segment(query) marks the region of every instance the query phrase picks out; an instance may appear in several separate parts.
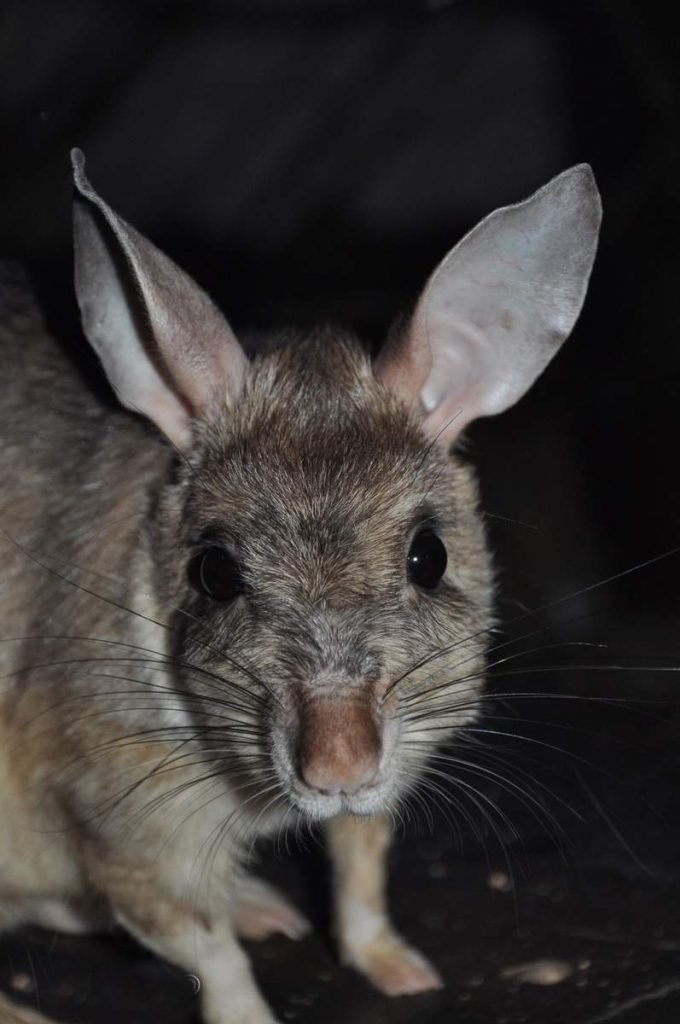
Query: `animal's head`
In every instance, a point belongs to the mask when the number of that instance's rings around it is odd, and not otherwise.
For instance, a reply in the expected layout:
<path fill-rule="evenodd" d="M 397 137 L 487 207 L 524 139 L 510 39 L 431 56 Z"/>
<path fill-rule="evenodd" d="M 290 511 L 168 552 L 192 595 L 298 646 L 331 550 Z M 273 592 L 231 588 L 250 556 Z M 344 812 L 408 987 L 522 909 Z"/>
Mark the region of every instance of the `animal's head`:
<path fill-rule="evenodd" d="M 182 609 L 175 619 L 177 668 L 203 748 L 317 819 L 346 809 L 365 814 L 389 806 L 411 782 L 414 771 L 434 745 L 473 717 L 482 682 L 483 654 L 492 616 L 492 581 L 473 474 L 454 449 L 462 429 L 475 418 L 501 412 L 521 398 L 569 334 L 581 309 L 596 248 L 601 208 L 592 173 L 584 164 L 565 172 L 523 203 L 495 211 L 470 232 L 435 269 L 407 325 L 393 334 L 374 364 L 354 339 L 328 328 L 304 337 L 280 336 L 250 361 L 225 320 L 202 289 L 101 201 L 84 176 L 82 154 L 74 153 L 76 286 L 85 331 L 122 403 L 151 420 L 180 453 L 176 473 L 163 492 L 153 529 L 154 589 L 166 609 Z"/>

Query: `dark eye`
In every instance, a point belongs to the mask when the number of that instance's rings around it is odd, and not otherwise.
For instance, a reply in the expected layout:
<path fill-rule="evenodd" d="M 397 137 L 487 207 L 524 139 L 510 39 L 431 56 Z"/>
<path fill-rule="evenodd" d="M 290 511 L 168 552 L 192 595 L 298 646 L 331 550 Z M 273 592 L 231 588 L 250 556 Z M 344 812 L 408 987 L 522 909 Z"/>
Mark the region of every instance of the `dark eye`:
<path fill-rule="evenodd" d="M 224 548 L 214 546 L 208 548 L 193 558 L 189 565 L 189 580 L 195 589 L 217 602 L 225 602 L 233 600 L 245 589 L 239 565 L 232 555 Z"/>
<path fill-rule="evenodd" d="M 407 571 L 410 582 L 426 589 L 435 589 L 445 571 L 447 564 L 447 551 L 442 541 L 432 530 L 422 529 L 413 539 L 407 558 Z"/>

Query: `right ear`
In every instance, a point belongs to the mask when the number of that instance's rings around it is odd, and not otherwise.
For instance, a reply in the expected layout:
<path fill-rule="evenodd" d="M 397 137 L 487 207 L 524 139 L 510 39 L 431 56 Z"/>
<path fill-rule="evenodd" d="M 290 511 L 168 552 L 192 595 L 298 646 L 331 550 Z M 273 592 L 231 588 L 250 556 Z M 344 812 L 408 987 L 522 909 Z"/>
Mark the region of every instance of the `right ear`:
<path fill-rule="evenodd" d="M 97 353 L 122 404 L 149 417 L 180 451 L 191 447 L 192 419 L 215 410 L 238 395 L 248 360 L 229 326 L 208 295 L 166 256 L 117 215 L 96 193 L 84 174 L 84 155 L 76 148 L 71 153 L 75 187 L 74 224 L 75 288 L 85 334 Z"/>
<path fill-rule="evenodd" d="M 591 167 L 583 163 L 563 172 L 523 202 L 494 211 L 467 234 L 445 257 L 428 281 L 408 327 L 386 345 L 374 365 L 378 378 L 420 415 L 424 432 L 447 449 L 465 426 L 477 417 L 497 414 L 515 403 L 539 376 L 571 332 L 583 303 L 596 250 L 602 207 Z"/>

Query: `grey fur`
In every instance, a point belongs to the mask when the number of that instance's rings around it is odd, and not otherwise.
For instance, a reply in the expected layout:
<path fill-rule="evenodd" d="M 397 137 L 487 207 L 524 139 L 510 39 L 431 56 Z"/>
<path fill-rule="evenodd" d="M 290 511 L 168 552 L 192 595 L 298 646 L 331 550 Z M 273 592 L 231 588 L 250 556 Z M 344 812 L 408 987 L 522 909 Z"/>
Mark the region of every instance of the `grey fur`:
<path fill-rule="evenodd" d="M 204 1016 L 208 1024 L 259 1024 L 271 1020 L 233 935 L 240 914 L 240 864 L 254 837 L 306 817 L 319 820 L 350 812 L 378 814 L 396 810 L 429 750 L 473 716 L 492 613 L 492 574 L 472 469 L 424 432 L 420 413 L 380 383 L 357 339 L 331 329 L 279 337 L 230 381 L 227 358 L 222 400 L 198 408 L 179 399 L 192 418 L 182 454 L 139 417 L 102 407 L 50 338 L 23 287 L 9 282 L 0 291 L 0 354 L 5 382 L 1 399 L 0 524 L 2 528 L 0 744 L 0 924 L 44 919 L 56 902 L 86 916 L 102 905 L 152 948 L 204 977 Z M 335 742 L 349 758 L 356 723 L 372 722 L 380 765 L 372 785 L 353 793 L 313 793 L 300 780 L 300 744 L 322 758 Z M 230 605 L 215 604 L 192 589 L 187 568 L 207 543 L 227 546 L 242 565 L 247 592 Z M 435 592 L 419 592 L 406 578 L 406 558 L 412 534 L 424 521 L 435 526 L 448 548 L 448 571 Z M 385 913 L 370 903 L 359 923 L 351 916 L 339 939 L 350 960 L 388 991 L 397 991 L 363 955 L 359 939 Z M 422 726 L 405 712 L 418 694 L 443 683 Z M 139 358 L 171 358 L 158 333 L 138 346 Z M 418 978 L 403 981 L 401 992 L 432 986 L 438 979 L 422 961 Z M 172 359 L 187 360 L 178 344 L 202 345 L 200 315 L 187 342 L 173 334 Z M 100 201 L 85 189 L 80 165 L 78 204 Z M 346 839 L 336 834 L 332 845 L 342 859 Z M 163 386 L 177 386 L 172 368 Z M 304 734 L 312 720 L 318 735 Z"/>

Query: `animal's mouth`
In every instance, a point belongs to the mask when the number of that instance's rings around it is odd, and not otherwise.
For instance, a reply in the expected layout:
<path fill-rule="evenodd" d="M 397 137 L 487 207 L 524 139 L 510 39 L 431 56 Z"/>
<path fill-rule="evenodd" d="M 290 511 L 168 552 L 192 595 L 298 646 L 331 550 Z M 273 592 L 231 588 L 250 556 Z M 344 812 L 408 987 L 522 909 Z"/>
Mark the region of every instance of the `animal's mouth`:
<path fill-rule="evenodd" d="M 394 785 L 388 779 L 378 779 L 357 792 L 348 793 L 344 792 L 324 793 L 308 788 L 296 779 L 291 786 L 288 793 L 290 801 L 306 818 L 316 821 L 323 821 L 342 813 L 346 813 L 362 816 L 367 816 L 384 811 L 391 802 L 394 792 Z"/>

